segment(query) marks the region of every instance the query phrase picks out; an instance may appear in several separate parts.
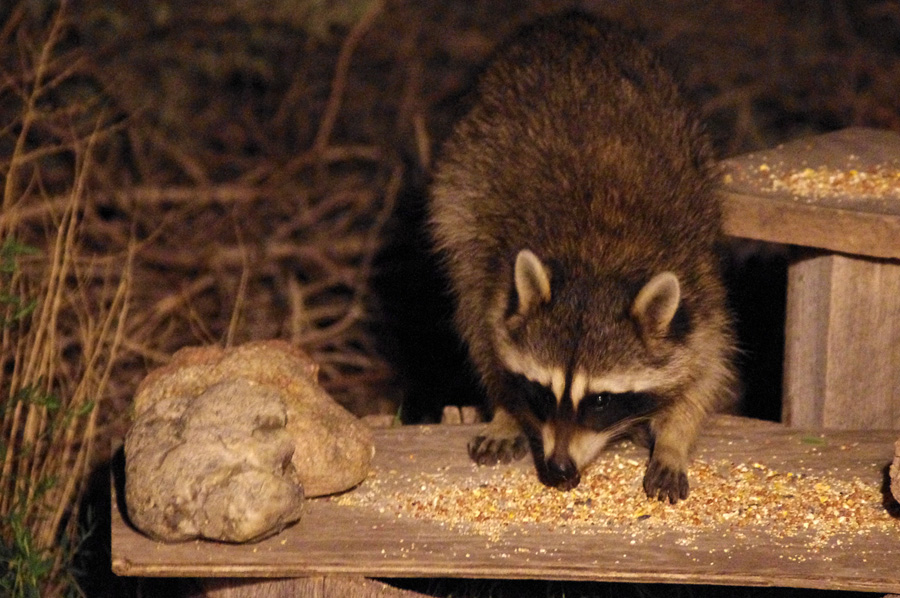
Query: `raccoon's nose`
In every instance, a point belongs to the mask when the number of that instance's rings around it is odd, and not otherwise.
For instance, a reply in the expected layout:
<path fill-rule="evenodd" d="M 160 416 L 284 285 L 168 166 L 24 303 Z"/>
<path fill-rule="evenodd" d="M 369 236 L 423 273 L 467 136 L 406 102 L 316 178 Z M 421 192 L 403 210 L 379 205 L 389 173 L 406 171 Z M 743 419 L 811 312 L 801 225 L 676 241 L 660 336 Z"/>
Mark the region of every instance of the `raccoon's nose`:
<path fill-rule="evenodd" d="M 561 457 L 553 456 L 547 462 L 548 484 L 561 490 L 570 490 L 576 487 L 580 481 L 580 475 L 573 460 L 568 457 Z"/>

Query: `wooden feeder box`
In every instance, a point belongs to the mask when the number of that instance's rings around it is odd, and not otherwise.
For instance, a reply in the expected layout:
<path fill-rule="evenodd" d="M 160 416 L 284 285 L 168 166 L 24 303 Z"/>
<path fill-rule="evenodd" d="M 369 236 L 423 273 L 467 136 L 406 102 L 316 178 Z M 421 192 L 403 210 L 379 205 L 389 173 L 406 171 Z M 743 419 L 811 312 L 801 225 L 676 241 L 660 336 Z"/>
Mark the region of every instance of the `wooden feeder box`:
<path fill-rule="evenodd" d="M 699 440 L 696 458 L 763 465 L 778 470 L 859 480 L 869 488 L 888 489 L 887 471 L 900 427 L 900 192 L 900 136 L 883 131 L 849 129 L 726 161 L 722 177 L 726 234 L 799 248 L 789 266 L 786 333 L 784 425 L 722 416 L 712 421 Z M 365 506 L 349 506 L 329 498 L 310 500 L 301 522 L 258 544 L 230 545 L 199 541 L 168 545 L 149 540 L 127 524 L 118 501 L 113 500 L 112 567 L 121 576 L 199 577 L 208 597 L 342 596 L 418 596 L 368 578 L 437 577 L 647 582 L 793 587 L 900 593 L 900 519 L 894 532 L 836 535 L 824 546 L 810 547 L 806 536 L 779 538 L 776 530 L 754 529 L 740 537 L 728 525 L 684 538 L 671 534 L 637 542 L 627 526 L 593 534 L 515 524 L 495 539 Z M 373 476 L 394 480 L 394 491 L 437 475 L 466 484 L 497 469 L 471 465 L 464 445 L 476 429 L 473 425 L 406 426 L 377 430 Z M 816 191 L 801 186 L 830 172 L 869 176 L 869 184 L 893 176 L 893 188 L 867 187 L 863 177 L 837 180 Z M 638 449 L 617 447 L 635 459 L 647 459 Z M 531 469 L 528 461 L 500 467 Z M 892 500 L 884 489 L 885 506 Z"/>
<path fill-rule="evenodd" d="M 785 333 L 783 423 L 794 427 L 844 429 L 900 429 L 900 135 L 888 131 L 854 128 L 791 143 L 726 161 L 723 188 L 724 230 L 728 235 L 796 246 L 789 268 Z"/>

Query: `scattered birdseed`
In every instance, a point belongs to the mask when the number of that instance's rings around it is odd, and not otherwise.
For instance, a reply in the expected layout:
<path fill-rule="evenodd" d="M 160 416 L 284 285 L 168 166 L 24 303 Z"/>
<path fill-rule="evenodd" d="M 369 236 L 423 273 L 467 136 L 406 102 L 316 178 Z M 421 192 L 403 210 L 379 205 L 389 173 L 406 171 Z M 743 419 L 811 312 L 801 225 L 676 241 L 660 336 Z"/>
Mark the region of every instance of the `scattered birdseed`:
<path fill-rule="evenodd" d="M 877 201 L 900 200 L 900 161 L 896 160 L 873 165 L 861 163 L 857 157 L 850 155 L 844 167 L 839 168 L 823 165 L 815 167 L 804 165 L 799 168 L 786 165 L 783 161 L 762 162 L 752 167 L 735 162 L 724 174 L 722 181 L 727 187 L 739 182 L 751 185 L 763 191 L 789 195 L 796 201 L 811 203 L 821 200 L 843 201 L 864 199 Z"/>
<path fill-rule="evenodd" d="M 565 492 L 542 486 L 531 470 L 499 466 L 488 473 L 473 467 L 473 475 L 458 480 L 441 474 L 422 474 L 399 481 L 395 473 L 379 471 L 357 490 L 336 499 L 340 504 L 384 510 L 399 518 L 413 518 L 497 539 L 523 526 L 585 534 L 629 531 L 635 538 L 646 539 L 675 531 L 688 538 L 700 533 L 715 531 L 733 535 L 756 530 L 782 539 L 803 535 L 809 547 L 824 546 L 837 534 L 864 535 L 874 531 L 900 533 L 900 521 L 893 519 L 884 505 L 881 489 L 856 478 L 850 481 L 819 475 L 779 471 L 760 463 L 734 463 L 727 461 L 695 461 L 690 469 L 691 493 L 687 499 L 675 505 L 648 499 L 641 488 L 645 463 L 615 454 L 599 459 L 583 476 L 578 488 Z"/>
<path fill-rule="evenodd" d="M 876 165 L 871 167 L 855 169 L 835 169 L 823 166 L 814 169 L 808 167 L 801 170 L 790 170 L 780 174 L 770 175 L 770 190 L 777 192 L 785 191 L 795 196 L 814 198 L 823 198 L 841 196 L 862 196 L 874 198 L 900 197 L 900 170 L 882 165 Z M 767 166 L 766 171 L 770 170 Z"/>

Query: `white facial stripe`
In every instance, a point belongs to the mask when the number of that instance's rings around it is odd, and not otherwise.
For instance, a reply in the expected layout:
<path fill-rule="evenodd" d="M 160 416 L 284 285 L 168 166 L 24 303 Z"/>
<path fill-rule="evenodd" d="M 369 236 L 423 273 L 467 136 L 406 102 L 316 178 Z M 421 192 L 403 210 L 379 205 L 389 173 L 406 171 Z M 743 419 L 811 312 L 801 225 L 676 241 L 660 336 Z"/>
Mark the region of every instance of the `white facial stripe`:
<path fill-rule="evenodd" d="M 622 372 L 598 377 L 588 378 L 584 390 L 575 400 L 574 385 L 572 396 L 574 401 L 580 400 L 585 394 L 603 392 L 616 393 L 639 392 L 647 391 L 656 388 L 665 387 L 669 378 L 664 371 L 648 369 L 642 371 Z"/>
<path fill-rule="evenodd" d="M 551 378 L 551 389 L 556 397 L 558 404 L 561 399 L 565 389 L 565 372 L 561 369 L 555 369 Z"/>
<path fill-rule="evenodd" d="M 582 399 L 586 392 L 587 376 L 580 372 L 574 375 L 570 387 L 570 396 L 575 407 L 577 408 L 579 401 Z"/>
<path fill-rule="evenodd" d="M 599 432 L 581 429 L 576 431 L 570 440 L 568 450 L 570 456 L 579 471 L 580 471 L 597 457 L 597 456 L 606 446 L 613 435 L 609 432 Z"/>
<path fill-rule="evenodd" d="M 500 353 L 500 357 L 507 369 L 512 372 L 522 375 L 531 380 L 550 387 L 553 377 L 553 369 L 541 366 L 536 360 L 529 356 L 522 354 L 511 347 L 502 347 Z"/>
<path fill-rule="evenodd" d="M 563 369 L 551 366 L 544 366 L 540 364 L 533 358 L 521 353 L 511 346 L 502 346 L 499 351 L 501 359 L 508 370 L 524 376 L 528 379 L 550 388 L 559 402 L 563 394 L 565 383 L 565 373 Z"/>
<path fill-rule="evenodd" d="M 543 445 L 544 457 L 546 460 L 551 455 L 555 446 L 555 429 L 553 425 L 549 424 L 544 424 L 541 428 L 541 432 Z"/>

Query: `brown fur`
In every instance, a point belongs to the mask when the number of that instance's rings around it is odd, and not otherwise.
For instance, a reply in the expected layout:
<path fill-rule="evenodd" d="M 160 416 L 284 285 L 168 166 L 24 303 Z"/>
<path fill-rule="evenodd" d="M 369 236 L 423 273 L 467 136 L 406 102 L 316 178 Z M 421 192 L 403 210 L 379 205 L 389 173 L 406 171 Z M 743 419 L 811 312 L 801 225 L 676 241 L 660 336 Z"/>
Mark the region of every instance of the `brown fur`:
<path fill-rule="evenodd" d="M 540 476 L 549 483 L 565 488 L 577 484 L 578 472 L 608 438 L 639 422 L 648 423 L 654 446 L 644 485 L 648 494 L 675 501 L 686 496 L 688 451 L 706 414 L 733 395 L 732 336 L 715 254 L 720 222 L 709 144 L 680 98 L 674 81 L 647 49 L 613 27 L 576 14 L 539 22 L 508 42 L 482 76 L 474 108 L 458 124 L 439 162 L 433 187 L 432 222 L 437 248 L 442 252 L 457 302 L 456 322 L 494 408 L 501 411 L 496 423 L 469 447 L 474 459 L 482 463 L 519 457 L 522 432 L 529 438 Z M 601 431 L 597 429 L 608 411 L 596 408 L 594 428 L 586 428 L 583 398 L 603 391 L 612 392 L 618 409 L 638 391 L 654 406 Z M 544 418 L 536 417 L 533 403 L 547 400 L 522 377 L 553 391 L 556 404 Z"/>

